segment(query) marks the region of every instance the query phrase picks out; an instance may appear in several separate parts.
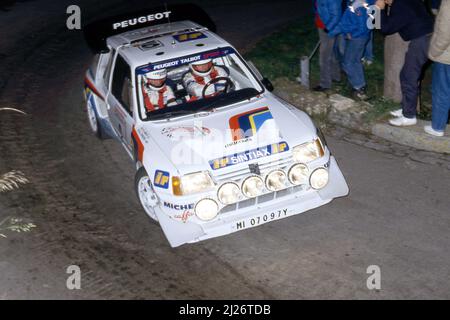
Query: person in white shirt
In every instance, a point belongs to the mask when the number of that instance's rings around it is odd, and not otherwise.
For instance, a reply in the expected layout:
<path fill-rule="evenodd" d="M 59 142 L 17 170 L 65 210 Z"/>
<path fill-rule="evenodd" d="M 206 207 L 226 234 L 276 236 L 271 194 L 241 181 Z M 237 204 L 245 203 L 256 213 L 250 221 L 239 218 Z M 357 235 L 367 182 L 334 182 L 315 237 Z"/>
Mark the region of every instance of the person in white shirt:
<path fill-rule="evenodd" d="M 224 91 L 231 87 L 235 88 L 236 84 L 230 79 L 227 71 L 221 66 L 214 65 L 211 59 L 197 61 L 190 64 L 190 71 L 183 76 L 183 84 L 191 98 L 196 99 L 211 96 Z M 229 79 L 228 82 L 225 80 L 219 80 L 216 82 L 213 80 L 220 77 Z M 205 86 L 207 86 L 206 91 L 203 93 Z M 211 85 L 207 84 L 211 82 Z"/>
<path fill-rule="evenodd" d="M 143 78 L 147 80 L 145 84 L 144 82 L 142 88 L 144 100 L 146 110 L 149 112 L 160 109 L 170 106 L 176 105 L 175 96 L 173 91 L 171 87 L 166 84 L 167 75 L 167 71 L 164 69 L 147 73 Z"/>

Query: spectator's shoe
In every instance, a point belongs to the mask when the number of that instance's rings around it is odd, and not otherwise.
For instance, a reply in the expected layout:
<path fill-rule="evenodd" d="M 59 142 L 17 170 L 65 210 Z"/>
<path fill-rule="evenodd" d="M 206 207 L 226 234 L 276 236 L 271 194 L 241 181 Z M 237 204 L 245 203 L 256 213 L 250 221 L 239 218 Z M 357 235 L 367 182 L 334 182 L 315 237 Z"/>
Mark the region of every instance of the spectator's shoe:
<path fill-rule="evenodd" d="M 325 92 L 329 90 L 331 88 L 325 88 L 319 85 L 319 86 L 314 87 L 312 90 L 318 92 Z"/>
<path fill-rule="evenodd" d="M 437 137 L 442 137 L 444 136 L 444 132 L 442 131 L 437 131 L 433 129 L 431 125 L 426 125 L 428 126 L 424 126 L 424 131 L 429 134 Z"/>
<path fill-rule="evenodd" d="M 395 117 L 399 117 L 403 116 L 403 111 L 402 109 L 398 109 L 394 111 L 391 111 L 390 114 Z"/>
<path fill-rule="evenodd" d="M 362 61 L 363 64 L 367 66 L 371 66 L 373 63 L 373 61 L 371 60 L 367 60 L 363 58 Z"/>
<path fill-rule="evenodd" d="M 402 115 L 402 116 L 389 120 L 389 123 L 393 126 L 411 126 L 416 124 L 417 123 L 417 119 L 415 118 L 407 118 Z"/>
<path fill-rule="evenodd" d="M 355 89 L 352 90 L 352 95 L 353 99 L 360 101 L 365 101 L 369 100 L 369 98 L 366 93 L 366 88 L 364 87 L 362 88 L 357 90 Z"/>

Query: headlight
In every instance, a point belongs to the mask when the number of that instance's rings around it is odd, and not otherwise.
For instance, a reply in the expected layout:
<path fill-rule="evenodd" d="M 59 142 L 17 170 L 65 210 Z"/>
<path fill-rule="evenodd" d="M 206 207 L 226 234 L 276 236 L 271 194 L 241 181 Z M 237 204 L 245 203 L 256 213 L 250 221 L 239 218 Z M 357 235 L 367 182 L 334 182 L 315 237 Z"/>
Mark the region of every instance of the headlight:
<path fill-rule="evenodd" d="M 196 205 L 194 211 L 198 218 L 205 221 L 211 220 L 215 218 L 217 216 L 219 209 L 217 202 L 211 199 L 201 199 Z"/>
<path fill-rule="evenodd" d="M 285 188 L 286 186 L 287 178 L 286 173 L 282 170 L 276 170 L 269 173 L 266 178 L 266 186 L 268 190 L 273 191 L 277 191 Z"/>
<path fill-rule="evenodd" d="M 223 184 L 219 189 L 218 192 L 218 198 L 220 202 L 226 205 L 227 205 L 238 202 L 240 200 L 241 194 L 239 186 L 234 183 L 231 182 Z"/>
<path fill-rule="evenodd" d="M 173 191 L 175 195 L 187 195 L 201 192 L 205 191 L 214 187 L 214 183 L 211 178 L 208 172 L 200 172 L 196 173 L 189 174 L 181 177 L 173 177 L 172 183 L 173 187 Z"/>
<path fill-rule="evenodd" d="M 317 190 L 320 189 L 324 188 L 327 184 L 329 179 L 329 175 L 328 171 L 324 168 L 319 168 L 314 171 L 313 172 L 310 177 L 310 184 L 312 188 Z"/>
<path fill-rule="evenodd" d="M 289 180 L 292 184 L 297 185 L 306 184 L 308 179 L 309 171 L 306 165 L 302 164 L 297 164 L 292 166 L 288 173 Z"/>
<path fill-rule="evenodd" d="M 320 139 L 319 139 L 314 140 L 314 141 L 297 146 L 293 148 L 293 155 L 294 161 L 303 163 L 307 163 L 323 156 L 324 154 L 324 150 L 320 141 Z"/>
<path fill-rule="evenodd" d="M 261 177 L 257 176 L 252 176 L 245 179 L 242 185 L 242 191 L 245 196 L 249 198 L 252 198 L 261 195 L 264 191 L 264 183 Z"/>

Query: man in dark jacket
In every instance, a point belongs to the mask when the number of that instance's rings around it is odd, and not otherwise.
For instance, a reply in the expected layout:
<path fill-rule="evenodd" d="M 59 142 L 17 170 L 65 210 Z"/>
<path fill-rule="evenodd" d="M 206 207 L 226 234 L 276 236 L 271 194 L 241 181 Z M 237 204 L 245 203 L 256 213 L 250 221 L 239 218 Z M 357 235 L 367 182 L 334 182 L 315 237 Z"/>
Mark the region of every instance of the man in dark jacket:
<path fill-rule="evenodd" d="M 332 80 L 340 81 L 340 67 L 334 51 L 334 45 L 337 37 L 328 35 L 338 26 L 342 13 L 342 0 L 314 0 L 316 12 L 315 22 L 318 29 L 321 43 L 320 48 L 320 84 L 312 90 L 319 91 L 325 91 L 331 88 Z"/>
<path fill-rule="evenodd" d="M 395 126 L 408 126 L 417 124 L 416 113 L 419 90 L 419 82 L 423 67 L 428 59 L 428 51 L 431 35 L 433 31 L 433 21 L 431 17 L 428 13 L 425 5 L 422 0 L 379 0 L 375 3 L 381 10 L 381 30 L 385 35 L 393 34 L 398 32 L 404 41 L 410 41 L 409 47 L 405 57 L 405 62 L 400 75 L 400 80 L 402 92 L 402 108 L 391 113 L 395 117 L 388 122 Z"/>

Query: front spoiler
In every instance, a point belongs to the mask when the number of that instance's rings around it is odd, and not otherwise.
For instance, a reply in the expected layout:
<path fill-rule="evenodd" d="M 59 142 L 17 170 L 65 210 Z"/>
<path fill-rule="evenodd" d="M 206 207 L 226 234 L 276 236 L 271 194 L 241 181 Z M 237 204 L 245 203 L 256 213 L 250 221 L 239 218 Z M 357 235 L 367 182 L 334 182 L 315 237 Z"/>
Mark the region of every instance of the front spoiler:
<path fill-rule="evenodd" d="M 159 222 L 171 246 L 176 247 L 186 243 L 190 243 L 204 240 L 228 234 L 239 231 L 236 227 L 236 222 L 255 217 L 260 216 L 265 213 L 269 214 L 281 209 L 286 210 L 286 214 L 283 218 L 302 213 L 326 204 L 335 198 L 348 195 L 349 189 L 347 184 L 336 162 L 335 158 L 331 156 L 329 170 L 330 175 L 328 185 L 322 190 L 299 195 L 295 193 L 285 197 L 234 212 L 221 215 L 211 223 L 207 223 L 203 225 L 193 223 L 188 221 L 184 223 L 173 219 L 169 216 L 159 207 L 155 207 L 155 212 L 158 217 Z M 265 223 L 258 223 L 258 226 Z"/>

